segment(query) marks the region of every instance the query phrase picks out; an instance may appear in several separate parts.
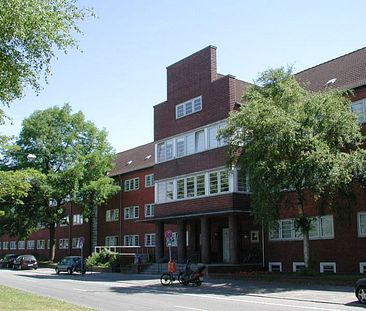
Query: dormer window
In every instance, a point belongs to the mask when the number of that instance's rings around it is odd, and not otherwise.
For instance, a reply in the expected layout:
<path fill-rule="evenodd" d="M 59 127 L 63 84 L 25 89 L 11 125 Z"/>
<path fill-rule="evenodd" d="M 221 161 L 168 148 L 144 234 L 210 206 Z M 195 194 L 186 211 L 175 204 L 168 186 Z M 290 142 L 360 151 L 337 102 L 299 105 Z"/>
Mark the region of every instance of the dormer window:
<path fill-rule="evenodd" d="M 182 118 L 183 117 L 197 112 L 202 110 L 202 96 L 200 96 L 193 99 L 187 101 L 176 106 L 176 119 Z"/>
<path fill-rule="evenodd" d="M 130 160 L 126 163 L 127 166 L 131 164 L 132 164 L 132 162 L 134 161 Z"/>

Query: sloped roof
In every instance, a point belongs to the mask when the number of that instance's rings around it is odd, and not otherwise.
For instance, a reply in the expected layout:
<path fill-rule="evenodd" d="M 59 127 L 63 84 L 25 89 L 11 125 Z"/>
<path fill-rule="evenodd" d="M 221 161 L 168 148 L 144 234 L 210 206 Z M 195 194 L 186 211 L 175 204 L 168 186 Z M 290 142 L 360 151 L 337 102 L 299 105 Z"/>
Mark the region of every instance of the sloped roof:
<path fill-rule="evenodd" d="M 327 86 L 327 82 L 329 87 L 343 89 L 353 89 L 361 86 L 366 85 L 366 47 L 328 61 L 300 72 L 295 75 L 299 82 L 305 84 L 306 88 L 312 91 L 317 91 L 324 90 Z"/>
<path fill-rule="evenodd" d="M 152 167 L 155 163 L 154 150 L 154 143 L 150 143 L 145 145 L 144 145 L 125 151 L 121 152 L 116 155 L 115 164 L 114 168 L 112 170 L 109 174 L 109 176 L 115 176 L 127 173 L 146 168 Z"/>

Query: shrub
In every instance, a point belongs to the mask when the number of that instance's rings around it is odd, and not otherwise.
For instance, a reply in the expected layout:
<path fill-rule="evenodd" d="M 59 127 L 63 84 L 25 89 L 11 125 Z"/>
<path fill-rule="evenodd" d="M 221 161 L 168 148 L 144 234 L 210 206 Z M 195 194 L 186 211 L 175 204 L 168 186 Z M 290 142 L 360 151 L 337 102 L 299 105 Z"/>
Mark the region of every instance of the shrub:
<path fill-rule="evenodd" d="M 90 266 L 109 267 L 111 267 L 116 260 L 117 256 L 117 254 L 108 250 L 104 249 L 100 252 L 96 252 L 87 258 L 87 265 Z"/>

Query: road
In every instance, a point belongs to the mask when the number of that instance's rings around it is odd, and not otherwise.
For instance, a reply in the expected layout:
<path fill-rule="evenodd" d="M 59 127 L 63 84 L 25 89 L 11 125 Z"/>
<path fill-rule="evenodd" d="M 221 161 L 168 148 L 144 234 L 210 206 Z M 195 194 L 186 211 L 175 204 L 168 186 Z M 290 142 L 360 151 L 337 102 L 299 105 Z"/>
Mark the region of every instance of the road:
<path fill-rule="evenodd" d="M 212 279 L 205 280 L 201 287 L 185 286 L 176 283 L 166 287 L 161 286 L 157 276 L 139 275 L 129 275 L 113 273 L 88 273 L 84 276 L 78 274 L 72 275 L 63 274 L 57 275 L 50 268 L 24 271 L 0 270 L 0 284 L 6 285 L 42 295 L 93 308 L 97 310 L 118 311 L 123 310 L 144 311 L 148 310 L 203 311 L 242 311 L 249 310 L 270 311 L 277 310 L 286 311 L 317 310 L 321 311 L 366 310 L 356 300 L 351 288 L 341 287 L 330 290 L 324 287 L 306 286 L 267 283 L 255 281 L 243 281 Z"/>

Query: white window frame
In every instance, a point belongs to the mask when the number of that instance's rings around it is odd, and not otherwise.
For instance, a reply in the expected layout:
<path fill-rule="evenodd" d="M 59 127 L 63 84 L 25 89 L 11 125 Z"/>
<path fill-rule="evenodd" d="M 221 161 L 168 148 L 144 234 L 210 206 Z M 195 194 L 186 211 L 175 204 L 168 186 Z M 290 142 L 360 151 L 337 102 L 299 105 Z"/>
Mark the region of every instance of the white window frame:
<path fill-rule="evenodd" d="M 176 119 L 180 119 L 186 116 L 193 114 L 197 112 L 202 111 L 202 105 L 203 107 L 202 100 L 202 96 L 199 96 L 184 102 L 177 105 L 176 106 Z M 191 107 L 191 110 L 189 110 L 189 107 Z M 199 103 L 199 105 L 195 105 L 198 103 Z"/>
<path fill-rule="evenodd" d="M 83 214 L 74 214 L 73 217 L 73 225 L 82 225 L 83 223 Z"/>
<path fill-rule="evenodd" d="M 119 220 L 119 209 L 110 209 L 106 210 L 106 222 L 120 221 Z"/>
<path fill-rule="evenodd" d="M 362 99 L 358 101 L 356 101 L 351 103 L 351 111 L 354 112 L 358 120 L 358 122 L 362 124 L 366 122 L 366 99 Z M 361 105 L 362 111 L 362 113 L 361 114 L 357 114 L 354 110 L 354 106 L 356 106 L 357 105 Z"/>
<path fill-rule="evenodd" d="M 138 219 L 139 217 L 139 206 L 130 206 L 132 207 L 128 207 L 124 208 L 124 218 L 125 220 L 134 219 Z"/>
<path fill-rule="evenodd" d="M 155 206 L 152 202 L 151 204 L 145 204 L 144 211 L 144 215 L 146 218 L 150 217 L 154 217 L 155 213 Z"/>
<path fill-rule="evenodd" d="M 305 263 L 303 262 L 293 262 L 293 272 L 300 272 L 298 271 L 302 268 L 305 268 Z"/>
<path fill-rule="evenodd" d="M 81 239 L 80 237 L 74 238 L 76 237 L 72 238 L 72 249 L 81 249 Z"/>
<path fill-rule="evenodd" d="M 26 245 L 24 240 L 20 240 L 22 241 L 18 241 L 18 249 L 20 250 L 24 250 Z"/>
<path fill-rule="evenodd" d="M 154 174 L 147 174 L 149 175 L 145 175 L 145 188 L 153 187 L 154 185 Z"/>
<path fill-rule="evenodd" d="M 135 191 L 135 190 L 139 190 L 140 186 L 140 182 L 139 177 L 135 177 L 124 181 L 124 192 Z"/>
<path fill-rule="evenodd" d="M 69 247 L 69 239 L 67 238 L 62 238 L 60 239 L 59 240 L 59 249 L 68 249 Z"/>
<path fill-rule="evenodd" d="M 144 239 L 145 243 L 144 242 L 145 247 L 155 247 L 156 243 L 156 234 L 154 233 L 147 233 L 144 235 Z"/>
<path fill-rule="evenodd" d="M 320 273 L 329 273 L 323 270 L 328 266 L 332 266 L 333 268 L 333 273 L 336 273 L 336 263 L 334 262 L 320 262 Z"/>
<path fill-rule="evenodd" d="M 27 243 L 27 249 L 34 249 L 35 247 L 35 241 L 33 240 L 28 240 Z"/>
<path fill-rule="evenodd" d="M 2 244 L 3 250 L 8 250 L 9 248 L 9 241 L 3 241 L 3 246 Z"/>
<path fill-rule="evenodd" d="M 36 245 L 37 249 L 45 249 L 45 240 L 37 240 Z"/>
<path fill-rule="evenodd" d="M 269 262 L 268 265 L 268 271 L 271 272 L 282 272 L 282 262 Z M 273 271 L 274 266 L 275 267 L 277 266 L 279 267 L 279 271 Z"/>
<path fill-rule="evenodd" d="M 16 250 L 17 249 L 17 245 L 16 241 L 10 241 L 10 250 Z"/>
<path fill-rule="evenodd" d="M 106 236 L 105 239 L 105 246 L 118 246 L 118 236 L 114 235 L 115 236 Z"/>
<path fill-rule="evenodd" d="M 128 235 L 124 235 L 124 246 L 139 246 L 139 235 L 137 234 L 132 234 Z"/>
<path fill-rule="evenodd" d="M 361 223 L 361 216 L 362 216 L 366 217 L 366 212 L 358 212 L 357 215 L 357 221 L 358 233 L 358 237 L 366 237 L 366 223 L 365 221 L 365 226 L 364 230 L 362 230 Z"/>

